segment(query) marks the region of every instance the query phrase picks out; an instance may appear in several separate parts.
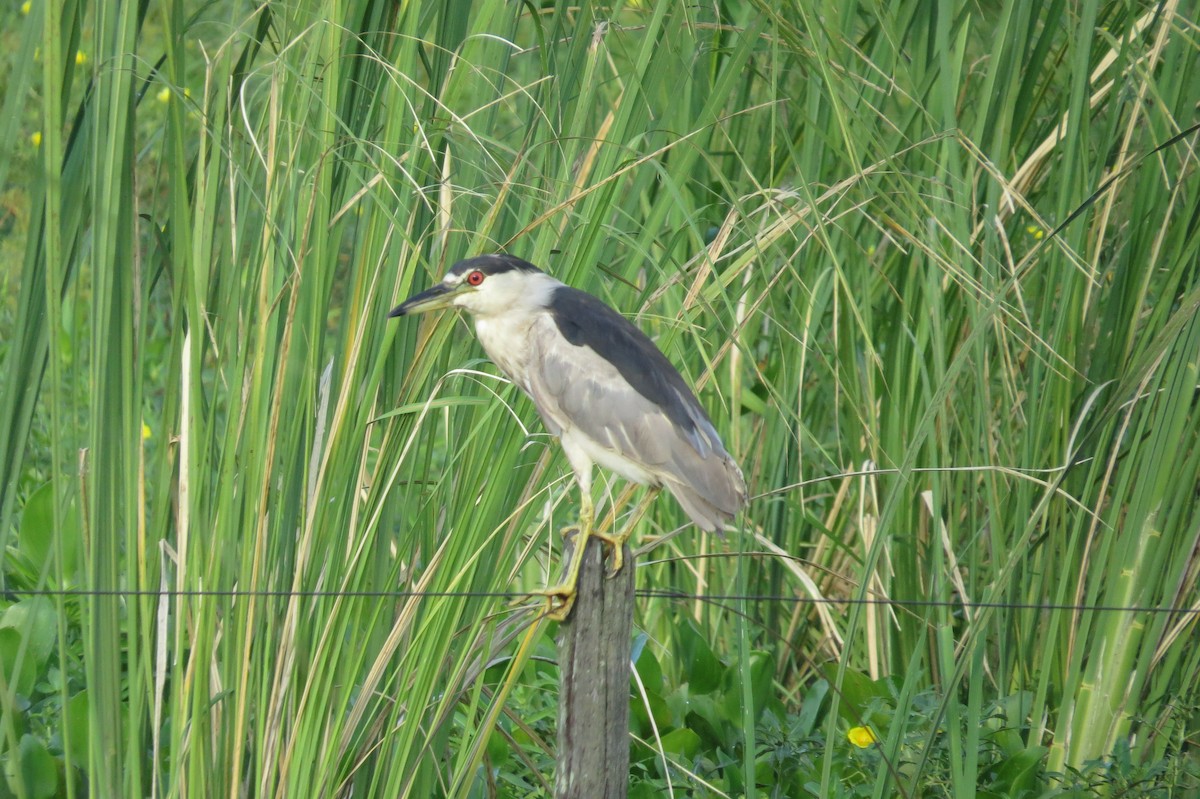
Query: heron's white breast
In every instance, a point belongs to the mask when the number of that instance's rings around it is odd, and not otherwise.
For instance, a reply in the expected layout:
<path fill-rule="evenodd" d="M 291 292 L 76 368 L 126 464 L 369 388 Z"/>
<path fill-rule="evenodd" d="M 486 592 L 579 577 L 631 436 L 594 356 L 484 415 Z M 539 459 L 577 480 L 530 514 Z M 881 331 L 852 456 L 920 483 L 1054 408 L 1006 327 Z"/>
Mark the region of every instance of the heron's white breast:
<path fill-rule="evenodd" d="M 505 375 L 527 393 L 529 392 L 528 365 L 531 349 L 529 340 L 532 317 L 513 314 L 509 315 L 476 316 L 475 321 L 476 335 L 488 356 L 500 369 Z"/>

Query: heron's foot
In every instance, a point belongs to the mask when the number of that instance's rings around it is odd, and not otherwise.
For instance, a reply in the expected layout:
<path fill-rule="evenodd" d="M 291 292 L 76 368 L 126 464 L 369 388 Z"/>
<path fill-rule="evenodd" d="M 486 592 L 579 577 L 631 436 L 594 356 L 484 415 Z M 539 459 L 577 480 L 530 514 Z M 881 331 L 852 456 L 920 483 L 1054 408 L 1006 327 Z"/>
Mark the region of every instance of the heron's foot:
<path fill-rule="evenodd" d="M 576 600 L 579 573 L 590 536 L 597 534 L 590 529 L 590 525 L 584 520 L 582 524 L 565 527 L 561 532 L 565 540 L 575 538 L 570 559 L 560 583 L 535 592 L 546 597 L 545 617 L 560 622 L 566 621 Z"/>
<path fill-rule="evenodd" d="M 623 566 L 623 552 L 629 534 L 612 535 L 594 530 L 588 530 L 583 526 L 569 526 L 562 531 L 564 538 L 575 538 L 570 561 L 562 580 L 559 584 L 534 592 L 546 597 L 547 603 L 545 614 L 547 618 L 561 622 L 566 620 L 575 602 L 580 569 L 591 537 L 599 539 L 611 553 L 605 576 L 610 579 L 617 575 Z"/>
<path fill-rule="evenodd" d="M 623 567 L 623 557 L 624 547 L 629 537 L 628 533 L 614 535 L 593 530 L 590 534 L 576 544 L 576 551 L 582 552 L 582 547 L 586 547 L 587 541 L 593 538 L 599 539 L 606 547 L 609 566 L 605 576 L 610 579 L 616 576 Z M 565 540 L 575 537 L 579 534 L 579 527 L 572 525 L 564 528 L 561 532 Z"/>
<path fill-rule="evenodd" d="M 594 533 L 594 535 L 602 540 L 610 551 L 609 566 L 606 576 L 610 580 L 620 572 L 624 564 L 624 551 L 626 542 L 629 537 L 629 532 L 615 535 Z"/>
<path fill-rule="evenodd" d="M 544 612 L 545 617 L 551 620 L 562 622 L 566 620 L 572 610 L 576 597 L 576 587 L 574 583 L 569 585 L 565 582 L 558 585 L 549 587 L 533 592 L 546 598 L 546 608 Z"/>
<path fill-rule="evenodd" d="M 582 558 L 582 552 L 591 538 L 599 539 L 604 543 L 609 553 L 609 568 L 605 574 L 610 579 L 617 575 L 623 566 L 623 554 L 624 546 L 629 537 L 628 532 L 617 535 L 610 534 L 592 530 L 584 536 L 580 537 L 581 525 L 573 524 L 561 528 L 560 533 L 564 539 L 580 538 L 576 543 L 575 550 Z"/>

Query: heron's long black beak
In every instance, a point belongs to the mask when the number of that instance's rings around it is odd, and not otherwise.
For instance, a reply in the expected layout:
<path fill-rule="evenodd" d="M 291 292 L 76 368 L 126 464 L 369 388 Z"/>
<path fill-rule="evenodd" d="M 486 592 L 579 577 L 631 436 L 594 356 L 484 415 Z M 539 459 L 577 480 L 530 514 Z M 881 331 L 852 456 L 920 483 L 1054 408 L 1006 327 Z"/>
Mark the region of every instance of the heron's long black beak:
<path fill-rule="evenodd" d="M 421 313 L 448 307 L 452 304 L 454 299 L 462 291 L 461 286 L 449 287 L 442 283 L 438 283 L 428 289 L 413 296 L 389 312 L 388 317 L 390 318 Z"/>

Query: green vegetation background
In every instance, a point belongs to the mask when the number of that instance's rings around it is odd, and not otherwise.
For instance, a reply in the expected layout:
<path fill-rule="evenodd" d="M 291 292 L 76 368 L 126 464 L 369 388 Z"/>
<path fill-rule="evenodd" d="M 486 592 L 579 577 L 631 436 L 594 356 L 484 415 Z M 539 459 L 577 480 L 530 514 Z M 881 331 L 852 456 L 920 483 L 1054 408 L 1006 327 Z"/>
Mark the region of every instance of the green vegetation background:
<path fill-rule="evenodd" d="M 1195 796 L 1200 765 L 1200 512 L 1200 176 L 1197 168 L 1200 38 L 1194 2 L 958 0 L 912 3 L 634 0 L 609 6 L 470 0 L 387 2 L 13 2 L 1 7 L 4 81 L 0 137 L 0 762 L 0 796 L 547 796 L 553 779 L 554 634 L 529 596 L 559 569 L 558 532 L 577 507 L 568 467 L 525 399 L 495 376 L 462 321 L 387 321 L 386 310 L 466 255 L 505 248 L 606 299 L 646 329 L 695 386 L 746 473 L 755 499 L 726 540 L 705 539 L 665 497 L 640 526 L 632 796 Z M 615 485 L 605 501 L 620 526 L 638 498 Z"/>

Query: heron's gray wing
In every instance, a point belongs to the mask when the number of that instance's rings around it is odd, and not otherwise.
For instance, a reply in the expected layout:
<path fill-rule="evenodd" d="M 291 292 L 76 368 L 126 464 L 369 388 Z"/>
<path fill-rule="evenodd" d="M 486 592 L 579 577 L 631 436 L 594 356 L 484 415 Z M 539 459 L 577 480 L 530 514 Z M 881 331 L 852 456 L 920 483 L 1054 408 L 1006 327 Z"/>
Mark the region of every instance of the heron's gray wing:
<path fill-rule="evenodd" d="M 566 428 L 575 427 L 598 445 L 638 465 L 671 490 L 691 518 L 704 529 L 720 529 L 745 502 L 742 475 L 726 451 L 712 423 L 677 370 L 644 333 L 598 299 L 569 287 L 558 288 L 552 299 L 550 316 L 539 319 L 531 330 L 530 392 L 551 433 L 559 433 Z"/>

